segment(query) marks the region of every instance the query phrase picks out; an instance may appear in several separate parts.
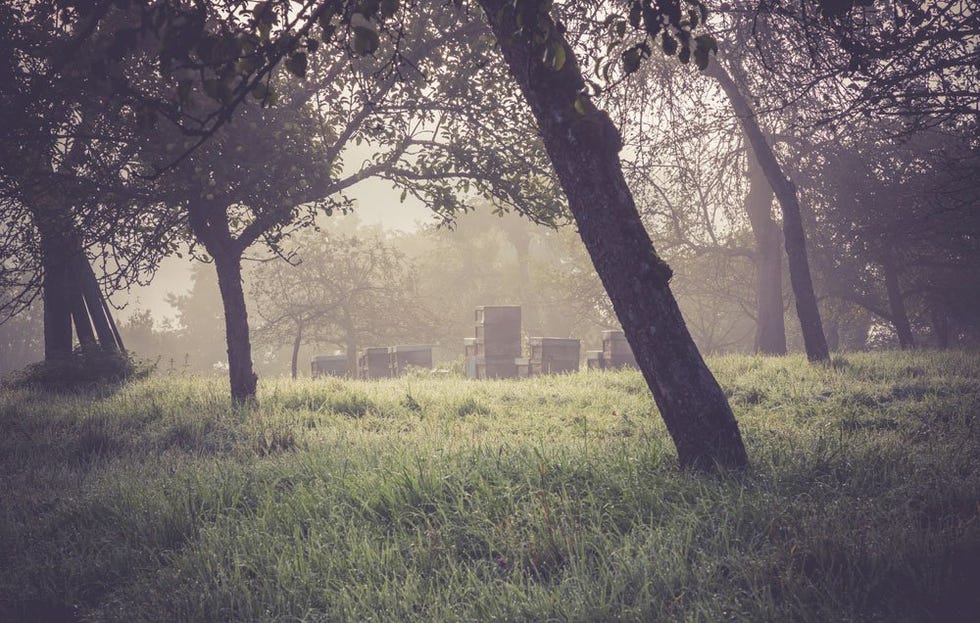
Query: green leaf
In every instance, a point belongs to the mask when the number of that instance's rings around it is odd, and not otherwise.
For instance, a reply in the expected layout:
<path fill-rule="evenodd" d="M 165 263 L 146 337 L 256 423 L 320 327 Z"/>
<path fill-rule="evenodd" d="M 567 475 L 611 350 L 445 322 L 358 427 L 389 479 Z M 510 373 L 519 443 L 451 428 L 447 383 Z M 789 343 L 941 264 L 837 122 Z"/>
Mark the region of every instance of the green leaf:
<path fill-rule="evenodd" d="M 708 67 L 710 60 L 710 52 L 717 54 L 718 49 L 716 40 L 710 35 L 699 35 L 695 40 L 694 60 L 698 68 L 703 71 Z"/>
<path fill-rule="evenodd" d="M 370 19 L 378 12 L 380 5 L 379 0 L 362 0 L 358 5 L 357 12 L 361 13 L 366 19 Z"/>
<path fill-rule="evenodd" d="M 624 71 L 627 75 L 633 73 L 639 69 L 641 61 L 641 50 L 637 47 L 632 47 L 625 51 L 622 56 Z"/>
<path fill-rule="evenodd" d="M 236 70 L 241 74 L 249 74 L 255 71 L 259 67 L 260 63 L 258 56 L 253 54 L 239 60 L 236 66 Z"/>
<path fill-rule="evenodd" d="M 640 26 L 642 15 L 642 6 L 640 0 L 634 0 L 630 6 L 629 15 L 629 24 L 635 29 L 639 28 Z"/>
<path fill-rule="evenodd" d="M 574 102 L 574 108 L 577 113 L 583 116 L 587 114 L 587 110 L 584 98 L 582 94 L 579 94 L 576 98 Z"/>
<path fill-rule="evenodd" d="M 560 71 L 567 60 L 564 46 L 559 41 L 554 41 L 550 44 L 551 56 L 551 66 L 554 71 Z"/>
<path fill-rule="evenodd" d="M 358 25 L 353 27 L 354 37 L 352 45 L 353 49 L 356 53 L 366 55 L 372 54 L 380 47 L 380 38 L 377 32 L 370 28 Z"/>
<path fill-rule="evenodd" d="M 253 98 L 260 101 L 265 100 L 270 96 L 271 92 L 270 87 L 265 83 L 258 83 L 253 89 L 251 93 Z"/>
<path fill-rule="evenodd" d="M 718 50 L 717 42 L 713 36 L 707 34 L 703 34 L 695 38 L 695 43 L 698 48 L 704 48 L 706 52 L 713 52 L 717 54 Z"/>
<path fill-rule="evenodd" d="M 704 71 L 708 66 L 709 62 L 709 58 L 707 50 L 698 46 L 694 51 L 693 55 L 695 64 L 700 70 Z"/>
<path fill-rule="evenodd" d="M 380 5 L 380 14 L 385 18 L 392 18 L 398 10 L 399 6 L 399 0 L 381 0 Z"/>
<path fill-rule="evenodd" d="M 308 58 L 306 52 L 295 52 L 285 62 L 286 69 L 291 73 L 301 78 L 305 78 L 308 66 Z"/>

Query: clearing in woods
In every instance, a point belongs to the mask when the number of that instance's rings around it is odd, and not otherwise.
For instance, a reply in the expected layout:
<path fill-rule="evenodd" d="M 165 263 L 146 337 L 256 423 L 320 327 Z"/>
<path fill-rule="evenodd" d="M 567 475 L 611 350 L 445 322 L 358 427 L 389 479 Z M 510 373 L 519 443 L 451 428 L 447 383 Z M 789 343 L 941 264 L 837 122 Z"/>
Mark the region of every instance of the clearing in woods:
<path fill-rule="evenodd" d="M 828 366 L 809 366 L 803 358 L 720 357 L 708 361 L 732 400 L 753 464 L 747 473 L 718 477 L 692 475 L 675 469 L 672 447 L 637 371 L 589 373 L 493 382 L 413 376 L 378 382 L 265 380 L 260 387 L 260 409 L 247 415 L 230 410 L 224 379 L 156 378 L 108 391 L 59 396 L 0 389 L 0 621 L 534 620 L 965 620 L 979 611 L 976 577 L 980 577 L 980 354 L 915 352 L 845 355 Z"/>

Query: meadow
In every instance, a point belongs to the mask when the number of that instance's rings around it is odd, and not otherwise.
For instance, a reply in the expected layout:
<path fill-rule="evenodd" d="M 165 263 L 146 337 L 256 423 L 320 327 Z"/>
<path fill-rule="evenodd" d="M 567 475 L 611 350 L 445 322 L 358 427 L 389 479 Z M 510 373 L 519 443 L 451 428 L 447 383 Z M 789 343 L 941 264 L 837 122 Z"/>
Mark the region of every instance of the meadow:
<path fill-rule="evenodd" d="M 830 365 L 810 365 L 801 357 L 772 358 L 728 356 L 708 360 L 733 404 L 749 452 L 752 468 L 737 474 L 709 475 L 679 471 L 669 438 L 638 371 L 597 372 L 509 381 L 472 381 L 420 373 L 385 381 L 263 379 L 257 410 L 236 412 L 229 405 L 226 380 L 161 375 L 122 386 L 67 395 L 0 388 L 0 621 L 975 621 L 980 605 L 980 353 L 913 352 L 838 355 Z"/>

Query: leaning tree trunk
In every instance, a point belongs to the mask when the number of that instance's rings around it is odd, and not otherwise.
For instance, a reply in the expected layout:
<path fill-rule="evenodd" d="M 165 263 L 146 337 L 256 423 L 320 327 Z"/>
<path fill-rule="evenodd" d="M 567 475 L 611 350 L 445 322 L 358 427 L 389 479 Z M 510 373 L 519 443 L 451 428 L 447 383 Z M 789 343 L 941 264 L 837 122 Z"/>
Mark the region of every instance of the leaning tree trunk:
<path fill-rule="evenodd" d="M 584 82 L 572 51 L 547 13 L 540 13 L 536 3 L 517 4 L 524 25 L 532 28 L 535 23 L 551 36 L 547 42 L 539 42 L 519 33 L 516 15 L 509 0 L 480 0 L 510 69 L 535 116 L 542 138 L 563 188 L 582 239 L 604 285 L 676 447 L 680 464 L 686 467 L 739 467 L 747 465 L 747 457 L 735 418 L 721 388 L 705 364 L 688 331 L 668 284 L 672 271 L 656 254 L 623 176 L 618 154 L 621 146 L 620 137 L 610 118 L 578 94 Z M 567 60 L 557 72 L 542 62 L 546 45 L 560 45 Z"/>
<path fill-rule="evenodd" d="M 883 263 L 883 270 L 887 296 L 893 325 L 895 329 L 902 349 L 912 349 L 915 345 L 914 337 L 900 286 L 898 270 L 890 260 Z"/>
<path fill-rule="evenodd" d="M 44 316 L 45 359 L 49 361 L 70 354 L 73 346 L 72 333 L 73 325 L 80 345 L 89 345 L 98 342 L 107 349 L 122 349 L 123 345 L 93 271 L 84 252 L 78 235 L 74 230 L 71 213 L 60 201 L 61 195 L 42 181 L 31 187 L 25 200 L 30 202 L 31 215 L 40 235 L 43 273 L 42 290 Z"/>
<path fill-rule="evenodd" d="M 80 247 L 75 252 L 72 264 L 73 279 L 88 312 L 88 316 L 85 320 L 86 324 L 91 323 L 89 327 L 94 327 L 99 344 L 106 350 L 125 350 L 123 343 L 101 290 L 94 272 L 88 259 Z"/>
<path fill-rule="evenodd" d="M 724 68 L 717 62 L 711 62 L 705 73 L 715 78 L 728 98 L 752 147 L 754 153 L 780 205 L 783 221 L 783 231 L 791 281 L 806 352 L 810 361 L 829 361 L 829 351 L 821 323 L 820 316 L 809 267 L 805 237 L 796 186 L 785 176 L 772 148 L 767 141 L 747 100 Z"/>
<path fill-rule="evenodd" d="M 782 252 L 778 225 L 772 218 L 772 202 L 774 194 L 757 160 L 750 150 L 748 154 L 748 165 L 749 189 L 745 203 L 756 245 L 757 306 L 755 348 L 760 354 L 785 355 L 787 351 L 782 290 Z"/>

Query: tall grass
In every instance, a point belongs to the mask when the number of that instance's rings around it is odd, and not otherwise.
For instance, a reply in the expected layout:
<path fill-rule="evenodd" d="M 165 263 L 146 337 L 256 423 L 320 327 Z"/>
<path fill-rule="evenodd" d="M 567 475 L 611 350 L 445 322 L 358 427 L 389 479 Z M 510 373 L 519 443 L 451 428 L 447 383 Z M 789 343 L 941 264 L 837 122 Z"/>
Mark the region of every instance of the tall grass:
<path fill-rule="evenodd" d="M 980 610 L 975 583 L 980 575 L 980 438 L 980 355 L 959 353 L 894 353 L 840 357 L 829 366 L 810 366 L 801 358 L 720 357 L 709 362 L 732 401 L 752 459 L 751 471 L 732 476 L 698 476 L 676 470 L 672 447 L 639 373 L 623 371 L 489 382 L 413 377 L 380 382 L 264 380 L 258 410 L 247 414 L 231 409 L 221 381 L 163 377 L 132 383 L 111 394 L 48 395 L 25 389 L 0 391 L 0 620 L 201 621 L 767 620 L 772 621 L 971 620 Z"/>

